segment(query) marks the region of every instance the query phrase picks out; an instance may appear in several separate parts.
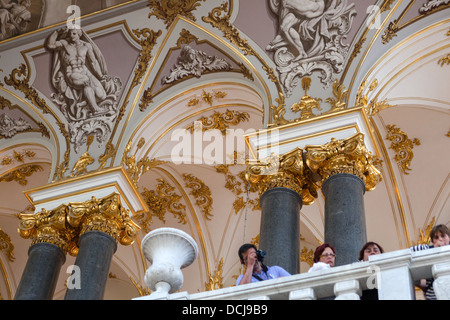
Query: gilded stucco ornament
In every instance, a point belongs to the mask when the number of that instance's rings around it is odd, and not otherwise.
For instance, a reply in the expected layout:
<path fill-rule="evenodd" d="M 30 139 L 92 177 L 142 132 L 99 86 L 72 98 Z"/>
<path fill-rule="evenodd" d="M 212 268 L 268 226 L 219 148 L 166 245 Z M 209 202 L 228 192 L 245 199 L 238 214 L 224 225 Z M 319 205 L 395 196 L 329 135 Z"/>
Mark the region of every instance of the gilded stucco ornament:
<path fill-rule="evenodd" d="M 52 210 L 48 211 L 43 208 L 40 212 L 32 213 L 22 213 L 18 215 L 20 221 L 18 231 L 19 235 L 26 239 L 32 239 L 32 245 L 38 243 L 50 243 L 56 245 L 61 248 L 64 252 L 74 256 L 78 255 L 78 239 L 84 233 L 90 231 L 99 231 L 107 233 L 123 245 L 131 245 L 136 238 L 140 228 L 137 224 L 132 221 L 128 211 L 121 205 L 119 194 L 115 193 L 98 200 L 94 197 L 87 201 L 81 202 L 72 202 L 68 204 L 63 204 Z"/>
<path fill-rule="evenodd" d="M 333 139 L 330 142 L 323 145 L 311 146 L 306 146 L 306 164 L 313 172 L 318 174 L 321 178 L 322 183 L 331 176 L 340 173 L 349 173 L 358 176 L 365 184 L 367 191 L 373 190 L 382 178 L 380 171 L 375 167 L 374 163 L 375 159 L 369 150 L 368 151 L 364 143 L 364 134 L 358 133 L 349 138 L 341 140 Z"/>
<path fill-rule="evenodd" d="M 312 204 L 317 196 L 317 186 L 314 182 L 308 168 L 304 167 L 303 154 L 303 149 L 297 148 L 289 152 L 279 156 L 274 153 L 259 163 L 251 164 L 247 167 L 246 178 L 250 183 L 257 186 L 261 195 L 266 191 L 272 188 L 279 187 L 283 187 L 291 189 L 297 192 L 302 198 L 303 204 Z"/>

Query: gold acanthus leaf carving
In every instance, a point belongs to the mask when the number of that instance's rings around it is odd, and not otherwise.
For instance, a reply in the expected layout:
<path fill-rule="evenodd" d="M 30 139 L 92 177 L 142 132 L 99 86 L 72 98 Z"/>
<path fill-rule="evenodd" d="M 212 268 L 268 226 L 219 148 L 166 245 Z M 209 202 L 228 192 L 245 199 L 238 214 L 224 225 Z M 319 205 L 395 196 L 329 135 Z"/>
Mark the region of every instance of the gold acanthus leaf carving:
<path fill-rule="evenodd" d="M 303 155 L 303 149 L 297 148 L 289 152 L 281 155 L 272 154 L 258 163 L 248 165 L 246 175 L 246 179 L 252 184 L 257 185 L 261 196 L 268 189 L 276 187 L 283 187 L 291 189 L 297 192 L 302 198 L 303 204 L 312 204 L 317 196 L 318 187 L 313 180 L 309 169 L 304 166 Z"/>
<path fill-rule="evenodd" d="M 150 212 L 141 215 L 137 218 L 139 223 L 146 232 L 150 232 L 150 225 L 153 221 L 151 216 L 155 216 L 165 223 L 165 215 L 168 210 L 174 217 L 178 218 L 178 222 L 183 224 L 187 223 L 185 208 L 185 205 L 181 204 L 180 201 L 182 197 L 174 192 L 175 188 L 162 178 L 157 179 L 158 183 L 155 190 L 149 190 L 144 187 L 144 191 L 141 193 L 150 210 Z"/>
<path fill-rule="evenodd" d="M 18 231 L 19 235 L 26 239 L 32 239 L 32 245 L 36 243 L 51 243 L 56 245 L 61 248 L 64 252 L 74 256 L 78 255 L 78 241 L 80 236 L 86 232 L 91 231 L 99 231 L 107 233 L 123 245 L 129 245 L 134 242 L 140 229 L 138 225 L 132 221 L 128 211 L 121 204 L 119 194 L 114 193 L 101 199 L 93 197 L 90 200 L 82 202 L 71 202 L 68 204 L 63 204 L 52 210 L 48 211 L 45 208 L 38 212 L 32 214 L 24 213 L 19 214 L 20 221 Z"/>
<path fill-rule="evenodd" d="M 349 173 L 358 176 L 364 182 L 367 191 L 373 190 L 382 178 L 380 171 L 376 167 L 374 163 L 376 159 L 366 147 L 364 143 L 364 133 L 358 133 L 347 139 L 339 140 L 333 138 L 330 142 L 323 145 L 305 147 L 306 153 L 306 164 L 313 172 L 319 174 L 322 183 L 334 174 L 343 173 Z"/>
<path fill-rule="evenodd" d="M 222 278 L 223 270 L 223 257 L 222 257 L 219 262 L 218 266 L 215 270 L 213 275 L 209 274 L 209 278 L 207 282 L 205 284 L 205 289 L 206 291 L 210 291 L 223 288 L 223 276 Z"/>
<path fill-rule="evenodd" d="M 14 254 L 14 245 L 9 235 L 0 228 L 0 251 L 6 252 L 5 253 L 9 261 L 14 262 L 15 259 Z"/>
<path fill-rule="evenodd" d="M 358 90 L 356 97 L 355 105 L 356 107 L 363 106 L 368 116 L 372 116 L 380 112 L 380 111 L 394 106 L 387 103 L 387 99 L 380 101 L 374 100 L 368 101 L 368 94 L 373 91 L 378 85 L 378 80 L 374 79 L 369 85 L 367 93 L 363 96 L 363 92 L 366 88 L 367 80 L 364 80 L 361 84 Z"/>
<path fill-rule="evenodd" d="M 209 187 L 201 180 L 191 174 L 183 174 L 183 178 L 185 182 L 186 187 L 190 188 L 191 190 L 190 194 L 196 198 L 196 205 L 199 206 L 204 215 L 207 220 L 211 220 L 212 213 L 211 215 L 213 200 Z"/>
<path fill-rule="evenodd" d="M 413 243 L 413 245 L 418 245 L 422 244 L 423 245 L 428 244 L 431 242 L 431 238 L 430 234 L 433 227 L 435 223 L 435 217 L 433 217 L 432 221 L 429 223 L 425 229 L 425 231 L 423 231 L 419 229 L 419 237 L 417 243 Z"/>
<path fill-rule="evenodd" d="M 394 125 L 387 125 L 388 134 L 386 138 L 391 141 L 391 145 L 389 148 L 394 150 L 396 153 L 394 159 L 405 175 L 406 174 L 410 174 L 406 171 L 410 169 L 411 162 L 413 158 L 413 151 L 414 145 L 420 145 L 420 140 L 416 138 L 412 140 L 408 138 L 407 134 L 398 128 Z"/>
<path fill-rule="evenodd" d="M 193 21 L 197 21 L 195 17 L 192 13 L 199 5 L 200 7 L 200 2 L 206 0 L 149 0 L 149 6 L 151 10 L 149 17 L 154 16 L 161 19 L 165 22 L 167 28 L 171 25 L 175 18 L 179 15 L 183 16 Z"/>
<path fill-rule="evenodd" d="M 447 56 L 438 60 L 438 63 L 442 68 L 445 64 L 450 65 L 450 54 L 447 54 Z"/>
<path fill-rule="evenodd" d="M 27 185 L 28 182 L 26 178 L 30 177 L 33 173 L 40 171 L 43 171 L 43 167 L 39 165 L 35 164 L 26 164 L 28 165 L 23 165 L 15 169 L 0 177 L 0 182 L 8 182 L 15 181 L 19 183 L 19 184 L 23 186 Z"/>
<path fill-rule="evenodd" d="M 213 129 L 217 129 L 223 134 L 221 135 L 226 135 L 228 129 L 230 125 L 237 125 L 242 122 L 249 120 L 250 115 L 246 112 L 241 112 L 229 110 L 227 109 L 225 113 L 220 113 L 222 112 L 215 111 L 213 115 L 209 117 L 203 117 L 196 121 L 201 123 L 202 131 L 205 131 Z M 186 129 L 193 133 L 196 128 L 196 123 L 194 122 L 193 124 L 189 125 Z"/>

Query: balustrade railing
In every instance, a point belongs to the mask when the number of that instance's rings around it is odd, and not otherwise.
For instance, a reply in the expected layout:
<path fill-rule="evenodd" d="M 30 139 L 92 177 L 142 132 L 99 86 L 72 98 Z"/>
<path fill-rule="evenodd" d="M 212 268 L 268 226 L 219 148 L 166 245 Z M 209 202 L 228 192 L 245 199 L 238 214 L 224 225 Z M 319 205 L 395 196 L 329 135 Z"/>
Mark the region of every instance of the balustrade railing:
<path fill-rule="evenodd" d="M 379 300 L 415 300 L 414 285 L 422 279 L 434 278 L 434 287 L 437 299 L 450 300 L 450 245 L 416 252 L 407 249 L 371 256 L 368 262 L 358 262 L 315 272 L 298 274 L 287 277 L 269 280 L 260 282 L 191 294 L 186 291 L 163 295 L 151 295 L 137 298 L 135 299 L 206 300 L 222 299 L 231 300 L 267 300 L 278 299 L 289 300 L 330 299 L 346 300 L 351 299 L 360 299 L 363 290 L 377 289 Z"/>

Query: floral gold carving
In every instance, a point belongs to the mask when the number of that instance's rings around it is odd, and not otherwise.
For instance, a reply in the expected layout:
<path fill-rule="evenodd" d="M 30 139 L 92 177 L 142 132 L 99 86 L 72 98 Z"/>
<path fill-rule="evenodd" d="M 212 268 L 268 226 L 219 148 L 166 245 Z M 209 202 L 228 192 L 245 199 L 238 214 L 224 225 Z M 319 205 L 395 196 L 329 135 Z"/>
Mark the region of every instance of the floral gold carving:
<path fill-rule="evenodd" d="M 198 120 L 198 122 L 201 122 L 202 127 L 202 131 L 205 131 L 213 129 L 217 129 L 223 134 L 221 135 L 226 135 L 227 130 L 230 125 L 237 125 L 242 122 L 248 121 L 250 116 L 247 112 L 240 112 L 227 109 L 225 113 L 217 112 L 219 111 L 214 111 L 214 114 L 208 118 L 209 117 L 203 117 Z M 186 128 L 192 133 L 196 129 L 196 125 L 197 124 L 193 123 Z"/>
<path fill-rule="evenodd" d="M 14 262 L 15 259 L 14 254 L 14 245 L 9 235 L 0 228 L 0 251 L 6 252 L 5 253 L 9 261 Z"/>
<path fill-rule="evenodd" d="M 313 98 L 307 95 L 307 91 L 310 87 L 311 79 L 305 76 L 302 80 L 302 87 L 305 92 L 305 95 L 301 98 L 300 102 L 296 103 L 291 106 L 291 110 L 295 112 L 299 112 L 300 110 L 301 115 L 300 120 L 303 120 L 311 118 L 315 116 L 312 111 L 314 109 L 322 110 L 319 103 L 323 99 L 317 98 Z"/>
<path fill-rule="evenodd" d="M 398 128 L 394 125 L 387 125 L 388 134 L 386 138 L 391 141 L 391 145 L 389 148 L 394 150 L 396 154 L 395 155 L 394 159 L 403 172 L 405 174 L 409 174 L 407 170 L 411 170 L 410 166 L 413 158 L 413 151 L 414 145 L 420 145 L 420 140 L 416 138 L 412 140 L 408 138 L 407 134 Z"/>
<path fill-rule="evenodd" d="M 333 139 L 327 144 L 315 146 L 306 146 L 306 164 L 313 172 L 318 174 L 321 178 L 322 183 L 331 176 L 340 173 L 349 173 L 358 176 L 364 182 L 367 191 L 373 190 L 382 178 L 380 171 L 376 167 L 374 163 L 375 159 L 373 155 L 367 149 L 364 143 L 364 134 L 358 133 L 347 139 L 341 140 Z"/>
<path fill-rule="evenodd" d="M 425 245 L 430 243 L 432 239 L 431 238 L 430 234 L 433 227 L 435 223 L 435 217 L 433 217 L 432 221 L 429 223 L 425 229 L 425 231 L 423 231 L 419 229 L 419 237 L 417 243 L 413 243 L 413 245 L 421 245 L 419 244 Z"/>
<path fill-rule="evenodd" d="M 33 173 L 40 171 L 44 171 L 43 170 L 42 166 L 35 164 L 28 164 L 19 167 L 15 169 L 0 177 L 0 182 L 4 182 L 17 181 L 20 185 L 25 186 L 28 182 L 26 178 L 30 177 Z"/>
<path fill-rule="evenodd" d="M 223 270 L 223 257 L 222 257 L 219 262 L 218 266 L 215 270 L 213 275 L 210 274 L 208 280 L 205 284 L 205 289 L 206 291 L 210 291 L 223 288 L 223 276 L 222 278 Z"/>
<path fill-rule="evenodd" d="M 178 15 L 180 15 L 185 17 L 193 21 L 196 21 L 196 19 L 192 13 L 199 5 L 200 7 L 200 2 L 206 0 L 149 0 L 149 6 L 151 10 L 149 17 L 154 16 L 165 21 L 167 29 Z"/>
<path fill-rule="evenodd" d="M 210 220 L 212 215 L 211 213 L 212 209 L 213 199 L 211 195 L 211 192 L 208 186 L 206 186 L 204 182 L 191 174 L 183 174 L 183 178 L 185 182 L 186 187 L 190 188 L 191 190 L 190 194 L 196 198 L 196 205 L 199 206 L 204 215 L 207 220 Z"/>
<path fill-rule="evenodd" d="M 147 204 L 150 210 L 146 215 L 142 214 L 137 217 L 139 223 L 142 227 L 144 231 L 149 232 L 150 230 L 149 226 L 153 221 L 151 216 L 155 216 L 165 223 L 165 215 L 168 210 L 174 217 L 178 218 L 178 223 L 187 224 L 185 206 L 180 201 L 182 197 L 174 192 L 175 188 L 163 179 L 157 179 L 158 183 L 155 190 L 149 190 L 144 187 L 144 190 L 141 194 L 144 200 Z"/>

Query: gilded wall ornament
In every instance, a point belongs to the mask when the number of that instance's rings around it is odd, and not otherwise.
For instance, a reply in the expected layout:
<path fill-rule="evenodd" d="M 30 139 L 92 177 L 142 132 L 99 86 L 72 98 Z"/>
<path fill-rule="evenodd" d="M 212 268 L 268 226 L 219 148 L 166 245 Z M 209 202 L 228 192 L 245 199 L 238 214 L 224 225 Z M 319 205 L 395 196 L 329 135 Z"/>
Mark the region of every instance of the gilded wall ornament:
<path fill-rule="evenodd" d="M 42 166 L 35 164 L 28 164 L 26 165 L 22 165 L 15 169 L 0 177 L 0 182 L 8 182 L 15 181 L 19 183 L 20 185 L 24 186 L 28 184 L 27 178 L 31 176 L 34 173 L 39 171 L 43 171 L 43 170 Z"/>
<path fill-rule="evenodd" d="M 223 113 L 216 111 L 209 117 L 203 117 L 196 121 L 201 123 L 202 131 L 205 131 L 213 129 L 217 129 L 225 136 L 228 128 L 232 125 L 237 125 L 242 122 L 249 120 L 250 115 L 246 112 L 240 112 L 232 110 L 227 110 Z M 192 133 L 196 128 L 196 123 L 194 122 L 193 124 L 189 125 L 186 129 Z"/>
<path fill-rule="evenodd" d="M 204 215 L 205 219 L 210 220 L 212 215 L 211 213 L 212 209 L 213 199 L 211 195 L 211 192 L 209 188 L 203 181 L 196 177 L 191 174 L 183 174 L 183 178 L 185 182 L 186 187 L 191 189 L 190 193 L 196 200 L 196 205 L 200 208 Z"/>
<path fill-rule="evenodd" d="M 100 50 L 88 35 L 81 29 L 60 28 L 52 33 L 46 41 L 46 48 L 54 53 L 54 61 L 51 78 L 53 87 L 58 91 L 52 95 L 53 101 L 59 108 L 69 123 L 70 140 L 76 153 L 89 134 L 95 135 L 98 142 L 102 144 L 110 134 L 118 115 L 119 110 L 117 102 L 122 86 L 121 80 L 108 74 L 106 62 Z"/>
<path fill-rule="evenodd" d="M 315 146 L 306 146 L 306 165 L 315 173 L 319 174 L 322 183 L 333 175 L 340 173 L 349 173 L 358 176 L 364 182 L 367 191 L 373 190 L 382 179 L 381 173 L 376 167 L 374 163 L 376 159 L 366 147 L 364 143 L 364 134 L 358 133 L 348 139 L 338 140 L 333 138 L 330 142 L 323 145 Z"/>
<path fill-rule="evenodd" d="M 420 145 L 420 140 L 416 138 L 412 140 L 408 137 L 406 133 L 401 130 L 394 125 L 388 125 L 386 126 L 388 133 L 386 139 L 391 140 L 391 145 L 389 148 L 394 150 L 396 154 L 395 155 L 394 159 L 404 174 L 409 174 L 407 170 L 411 170 L 410 166 L 413 158 L 413 151 L 414 145 Z"/>
<path fill-rule="evenodd" d="M 368 94 L 376 89 L 378 85 L 378 80 L 374 79 L 370 84 L 367 89 L 366 94 L 363 94 L 363 91 L 366 90 L 367 80 L 363 81 L 358 89 L 355 101 L 355 107 L 363 106 L 368 116 L 372 116 L 376 114 L 385 109 L 390 108 L 396 105 L 391 105 L 387 103 L 387 99 L 380 101 L 375 100 L 377 99 L 368 100 Z"/>
<path fill-rule="evenodd" d="M 305 76 L 302 80 L 302 87 L 305 92 L 305 94 L 298 103 L 296 103 L 291 106 L 291 110 L 294 112 L 300 112 L 301 114 L 300 121 L 311 118 L 316 116 L 312 111 L 313 109 L 317 109 L 321 111 L 320 103 L 323 99 L 310 97 L 307 93 L 307 89 L 309 91 L 311 79 Z"/>
<path fill-rule="evenodd" d="M 413 243 L 413 245 L 425 245 L 429 244 L 432 240 L 430 234 L 433 227 L 435 223 L 435 217 L 433 217 L 432 221 L 428 224 L 424 231 L 420 229 L 418 230 L 419 232 L 419 237 L 417 243 Z"/>
<path fill-rule="evenodd" d="M 223 275 L 222 277 L 223 271 L 223 257 L 222 257 L 219 262 L 218 267 L 214 270 L 214 274 L 209 274 L 207 283 L 206 281 L 205 284 L 205 289 L 206 291 L 210 291 L 219 289 L 223 288 Z"/>
<path fill-rule="evenodd" d="M 151 212 L 140 214 L 142 215 L 136 217 L 140 225 L 144 231 L 149 232 L 152 221 L 153 223 L 152 216 L 155 216 L 165 223 L 165 215 L 167 211 L 173 214 L 174 217 L 177 218 L 179 223 L 183 224 L 187 223 L 185 208 L 186 208 L 184 204 L 180 203 L 182 197 L 174 192 L 176 189 L 163 179 L 157 179 L 158 183 L 155 190 L 149 190 L 144 187 L 144 190 L 141 194 L 144 200 L 147 204 Z"/>
<path fill-rule="evenodd" d="M 193 21 L 197 21 L 195 17 L 192 13 L 199 5 L 200 7 L 200 2 L 206 0 L 149 0 L 148 6 L 149 6 L 151 11 L 149 14 L 149 19 L 151 16 L 155 16 L 158 18 L 164 20 L 167 29 L 171 25 L 175 18 L 179 15 L 183 16 Z"/>
<path fill-rule="evenodd" d="M 74 256 L 78 255 L 78 240 L 81 235 L 89 231 L 99 231 L 104 232 L 111 236 L 122 245 L 131 245 L 135 240 L 140 229 L 140 227 L 132 221 L 128 211 L 121 204 L 119 194 L 114 193 L 101 199 L 93 197 L 89 200 L 82 202 L 71 202 L 68 204 L 63 204 L 52 210 L 48 211 L 43 209 L 39 212 L 29 214 L 25 213 L 18 214 L 20 221 L 18 231 L 20 236 L 26 239 L 32 239 L 32 245 L 36 243 L 51 243 L 56 245 L 61 248 L 64 252 Z"/>
<path fill-rule="evenodd" d="M 201 102 L 202 101 L 212 106 L 214 98 L 215 99 L 220 99 L 226 97 L 227 93 L 226 93 L 222 91 L 210 92 L 206 92 L 204 89 L 200 97 L 195 97 L 190 99 L 187 106 L 190 107 L 198 106 Z"/>
<path fill-rule="evenodd" d="M 347 0 L 333 1 L 329 4 L 322 0 L 318 1 L 304 0 L 289 0 L 285 1 L 269 0 L 271 10 L 278 16 L 278 33 L 265 50 L 274 52 L 274 60 L 285 92 L 288 97 L 292 94 L 293 89 L 297 84 L 299 78 L 310 75 L 316 71 L 320 72 L 320 80 L 326 86 L 330 85 L 332 80 L 332 74 L 342 72 L 348 49 L 348 45 L 343 44 L 342 41 L 351 29 L 353 19 L 356 14 L 355 5 L 351 4 L 347 5 Z"/>
<path fill-rule="evenodd" d="M 14 254 L 14 245 L 9 235 L 0 228 L 0 251 L 4 252 L 7 257 L 9 261 L 14 262 L 15 259 Z"/>

